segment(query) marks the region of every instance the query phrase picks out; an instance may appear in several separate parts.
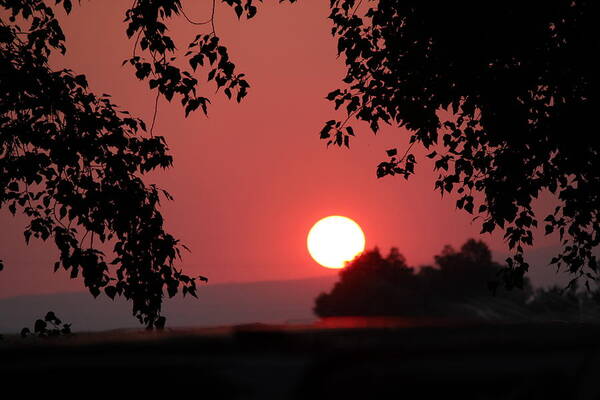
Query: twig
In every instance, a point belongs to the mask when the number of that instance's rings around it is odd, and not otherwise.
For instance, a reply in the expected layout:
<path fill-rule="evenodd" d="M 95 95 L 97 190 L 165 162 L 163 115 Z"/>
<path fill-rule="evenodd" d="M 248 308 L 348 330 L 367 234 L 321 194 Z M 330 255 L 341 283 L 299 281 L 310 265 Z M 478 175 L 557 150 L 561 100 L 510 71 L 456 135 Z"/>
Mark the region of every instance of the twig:
<path fill-rule="evenodd" d="M 159 97 L 160 97 L 160 91 L 157 91 L 157 95 L 155 101 L 154 112 L 151 126 L 150 131 L 150 136 L 153 137 L 153 131 L 155 124 L 157 114 Z"/>

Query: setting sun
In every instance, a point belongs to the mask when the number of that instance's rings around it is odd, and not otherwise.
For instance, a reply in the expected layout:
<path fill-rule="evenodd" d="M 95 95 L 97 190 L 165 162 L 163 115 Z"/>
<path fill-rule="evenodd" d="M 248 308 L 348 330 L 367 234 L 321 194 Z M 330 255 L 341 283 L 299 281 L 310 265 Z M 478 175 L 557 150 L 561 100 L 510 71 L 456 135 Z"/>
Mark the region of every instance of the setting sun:
<path fill-rule="evenodd" d="M 349 218 L 341 216 L 329 216 L 318 221 L 311 229 L 308 234 L 307 241 L 308 250 L 313 259 L 318 263 L 327 268 L 343 268 L 346 262 L 350 261 L 364 250 L 365 246 L 365 237 L 361 228 L 356 222 Z"/>

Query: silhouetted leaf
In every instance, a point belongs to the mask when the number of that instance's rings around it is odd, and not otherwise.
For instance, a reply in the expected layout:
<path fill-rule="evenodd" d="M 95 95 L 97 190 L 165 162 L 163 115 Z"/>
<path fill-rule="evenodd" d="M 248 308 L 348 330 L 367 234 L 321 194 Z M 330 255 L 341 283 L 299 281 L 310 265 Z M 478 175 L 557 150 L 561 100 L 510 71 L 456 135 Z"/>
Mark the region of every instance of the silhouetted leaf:
<path fill-rule="evenodd" d="M 45 321 L 50 322 L 54 322 L 59 321 L 57 318 L 54 312 L 50 311 L 46 314 L 46 315 L 44 319 Z M 57 322 L 59 323 L 61 322 Z"/>
<path fill-rule="evenodd" d="M 47 323 L 43 320 L 41 319 L 37 319 L 35 322 L 34 328 L 34 332 L 37 333 L 43 332 L 46 328 L 47 327 Z"/>
<path fill-rule="evenodd" d="M 108 286 L 105 288 L 105 292 L 108 297 L 114 300 L 117 291 L 116 287 L 112 286 Z"/>

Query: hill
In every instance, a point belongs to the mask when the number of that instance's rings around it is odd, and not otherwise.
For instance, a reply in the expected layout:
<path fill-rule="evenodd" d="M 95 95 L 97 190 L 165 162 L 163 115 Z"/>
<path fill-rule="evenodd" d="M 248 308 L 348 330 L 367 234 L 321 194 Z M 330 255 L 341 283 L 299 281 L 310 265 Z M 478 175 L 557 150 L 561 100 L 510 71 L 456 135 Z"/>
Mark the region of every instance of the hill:
<path fill-rule="evenodd" d="M 315 297 L 320 293 L 330 289 L 337 279 L 336 275 L 330 276 L 297 280 L 207 285 L 198 290 L 199 300 L 191 297 L 170 299 L 165 302 L 164 311 L 170 327 L 197 326 L 201 327 L 260 322 L 264 323 L 309 322 L 315 318 L 312 309 Z M 40 318 L 48 311 L 52 310 L 64 321 L 72 323 L 74 331 L 94 331 L 124 328 L 138 328 L 140 324 L 130 315 L 130 305 L 122 299 L 113 301 L 102 295 L 96 299 L 86 292 L 76 292 L 45 295 L 19 296 L 0 300 L 0 332 L 7 333 L 17 332 L 25 326 L 31 326 L 36 318 Z"/>

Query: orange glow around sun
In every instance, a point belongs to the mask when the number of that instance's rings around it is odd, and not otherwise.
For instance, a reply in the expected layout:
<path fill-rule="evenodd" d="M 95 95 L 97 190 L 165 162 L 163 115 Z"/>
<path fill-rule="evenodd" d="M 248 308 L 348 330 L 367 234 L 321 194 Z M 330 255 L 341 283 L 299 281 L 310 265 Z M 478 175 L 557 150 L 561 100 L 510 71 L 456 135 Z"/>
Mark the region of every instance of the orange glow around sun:
<path fill-rule="evenodd" d="M 313 259 L 318 263 L 327 268 L 343 268 L 347 262 L 353 259 L 365 249 L 365 236 L 361 228 L 356 222 L 349 218 L 341 216 L 329 216 L 318 221 L 311 229 L 308 234 L 307 241 L 308 250 Z"/>

